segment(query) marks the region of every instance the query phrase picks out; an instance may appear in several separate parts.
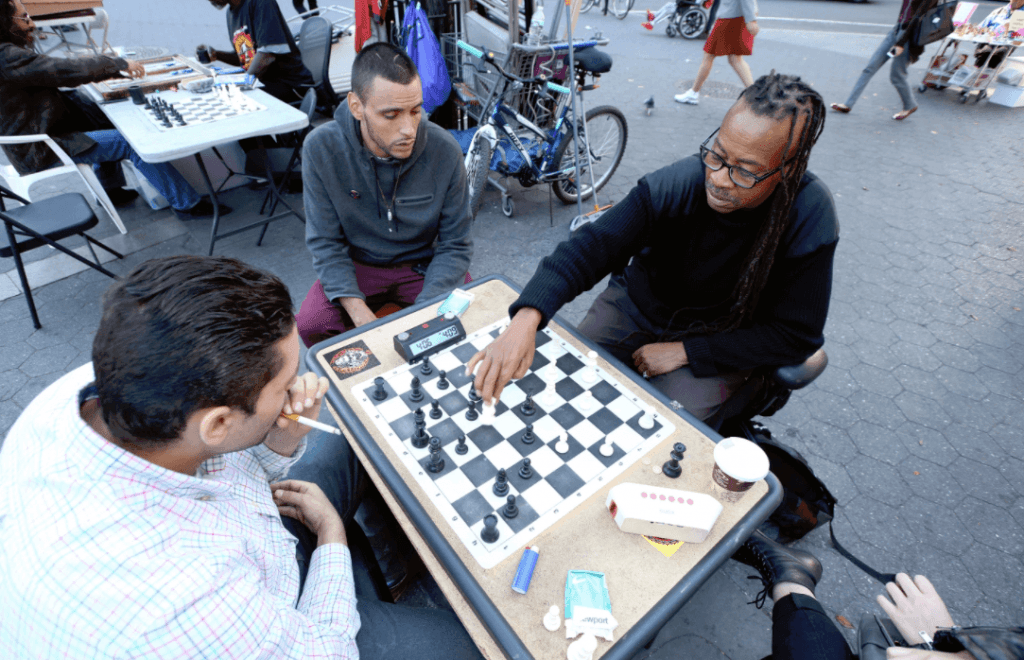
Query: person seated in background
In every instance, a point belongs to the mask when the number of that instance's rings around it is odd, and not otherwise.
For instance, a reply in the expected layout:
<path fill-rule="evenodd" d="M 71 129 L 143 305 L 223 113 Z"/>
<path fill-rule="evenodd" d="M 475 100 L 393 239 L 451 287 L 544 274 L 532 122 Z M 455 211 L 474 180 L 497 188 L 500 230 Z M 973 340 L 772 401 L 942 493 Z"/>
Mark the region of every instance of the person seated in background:
<path fill-rule="evenodd" d="M 375 320 L 377 310 L 389 302 L 402 307 L 443 294 L 470 280 L 468 272 L 473 246 L 470 232 L 472 223 L 462 151 L 452 135 L 422 115 L 422 86 L 415 65 L 404 51 L 381 41 L 362 48 L 352 66 L 352 91 L 335 112 L 334 121 L 314 129 L 304 141 L 302 164 L 307 244 L 319 279 L 313 284 L 297 316 L 300 335 L 307 346 Z"/>
<path fill-rule="evenodd" d="M 315 86 L 312 75 L 302 62 L 300 53 L 276 0 L 209 0 L 218 10 L 227 7 L 227 25 L 233 51 L 223 51 L 207 45 L 211 59 L 235 66 L 240 66 L 261 82 L 264 91 L 287 103 L 298 103 L 305 95 L 307 90 Z"/>
<path fill-rule="evenodd" d="M 512 321 L 506 331 L 466 365 L 470 372 L 479 365 L 475 385 L 486 401 L 496 398 L 510 378 L 521 378 L 533 362 L 536 332 L 563 306 L 613 273 L 609 286 L 594 302 L 578 329 L 700 419 L 707 419 L 745 382 L 755 368 L 799 363 L 821 347 L 831 288 L 833 258 L 839 230 L 832 194 L 817 177 L 806 171 L 811 150 L 823 130 L 824 112 L 821 96 L 798 78 L 774 73 L 760 78 L 743 92 L 717 129 L 700 146 L 700 152 L 644 177 L 622 202 L 579 230 L 543 261 L 509 312 Z"/>
<path fill-rule="evenodd" d="M 329 381 L 300 371 L 300 350 L 289 291 L 278 278 L 230 258 L 183 255 L 145 261 L 106 292 L 90 363 L 66 374 L 35 397 L 12 426 L 0 450 L 0 657 L 12 660 L 47 658 L 215 658 L 219 659 L 294 658 L 478 660 L 480 655 L 452 612 L 379 602 L 369 574 L 374 561 L 345 532 L 359 503 L 361 470 L 344 436 L 316 433 L 282 415 L 318 416 Z"/>
<path fill-rule="evenodd" d="M 91 101 L 76 92 L 66 92 L 61 90 L 117 77 L 123 73 L 137 79 L 146 75 L 142 65 L 122 58 L 102 55 L 71 58 L 57 58 L 39 54 L 33 50 L 35 24 L 20 0 L 0 0 L 0 134 L 7 136 L 47 134 L 77 163 L 96 164 L 99 179 L 115 204 L 130 200 L 121 189 L 125 182 L 119 166 L 121 160 L 130 160 L 138 170 L 170 204 L 179 217 L 190 218 L 210 215 L 213 211 L 212 203 L 203 199 L 170 163 L 151 164 L 144 161 Z M 22 145 L 5 145 L 4 150 L 11 163 L 20 174 L 35 173 L 60 164 L 59 159 L 43 142 Z M 221 214 L 231 210 L 221 204 Z"/>

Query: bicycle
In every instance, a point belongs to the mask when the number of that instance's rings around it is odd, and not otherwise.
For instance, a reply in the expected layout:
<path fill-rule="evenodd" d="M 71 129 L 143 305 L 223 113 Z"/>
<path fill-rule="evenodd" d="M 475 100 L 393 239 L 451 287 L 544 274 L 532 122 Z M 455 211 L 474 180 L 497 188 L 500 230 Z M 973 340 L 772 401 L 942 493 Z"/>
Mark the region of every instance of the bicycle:
<path fill-rule="evenodd" d="M 603 14 L 607 15 L 609 12 L 609 3 L 611 3 L 611 13 L 620 20 L 623 20 L 633 8 L 635 0 L 604 0 Z M 584 0 L 580 9 L 580 13 L 585 13 L 597 4 L 598 0 Z"/>
<path fill-rule="evenodd" d="M 459 40 L 458 47 L 493 67 L 508 83 L 496 98 L 489 114 L 471 140 L 465 159 L 471 209 L 474 217 L 482 204 L 482 194 L 487 182 L 494 152 L 500 148 L 503 156 L 494 169 L 503 176 L 515 176 L 525 188 L 541 183 L 551 183 L 556 196 L 566 204 L 575 203 L 578 194 L 585 201 L 608 182 L 622 160 L 628 135 L 626 120 L 621 111 L 611 106 L 601 106 L 586 112 L 584 123 L 573 120 L 570 103 L 566 101 L 571 89 L 551 82 L 545 74 L 530 79 L 507 73 L 492 54 Z M 545 131 L 505 103 L 509 91 L 519 91 L 525 85 L 533 86 L 538 104 L 553 104 L 557 119 L 550 130 Z M 597 72 L 588 70 L 585 57 L 583 62 L 577 61 L 576 79 L 571 84 L 584 86 L 586 74 L 597 76 Z M 498 186 L 502 191 L 502 211 L 508 218 L 514 214 L 514 205 L 507 191 Z M 508 153 L 517 154 L 522 163 L 516 170 L 509 165 Z M 578 186 L 575 180 L 575 160 L 580 156 L 580 176 L 584 185 Z M 583 50 L 596 44 L 591 41 L 574 45 L 576 49 Z M 551 46 L 555 51 L 568 49 L 566 43 Z M 532 144 L 526 147 L 517 130 Z M 555 100 L 548 91 L 562 95 L 561 100 Z M 571 149 L 576 132 L 578 149 Z M 588 150 L 591 170 L 587 170 Z"/>

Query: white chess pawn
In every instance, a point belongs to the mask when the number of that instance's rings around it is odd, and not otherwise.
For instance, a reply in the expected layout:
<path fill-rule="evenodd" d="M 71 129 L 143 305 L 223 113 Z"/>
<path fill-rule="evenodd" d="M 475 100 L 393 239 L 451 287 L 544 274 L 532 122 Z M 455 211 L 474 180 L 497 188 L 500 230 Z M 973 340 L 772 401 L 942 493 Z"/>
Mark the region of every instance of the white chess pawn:
<path fill-rule="evenodd" d="M 560 454 L 564 454 L 569 451 L 568 436 L 566 432 L 562 431 L 559 436 L 559 438 L 554 447 L 555 451 Z"/>
<path fill-rule="evenodd" d="M 639 426 L 644 429 L 652 429 L 654 426 L 654 419 L 653 415 L 649 410 L 639 419 Z"/>
<path fill-rule="evenodd" d="M 596 402 L 591 391 L 587 390 L 580 396 L 579 407 L 582 411 L 589 411 L 593 409 Z"/>
<path fill-rule="evenodd" d="M 579 639 L 571 643 L 567 651 L 567 656 L 568 660 L 592 660 L 593 654 L 597 647 L 597 641 L 594 635 L 590 633 L 584 633 Z"/>
<path fill-rule="evenodd" d="M 592 350 L 587 353 L 587 366 L 582 378 L 587 383 L 594 383 L 598 381 L 597 364 L 596 362 L 597 358 L 597 352 Z"/>
<path fill-rule="evenodd" d="M 606 436 L 603 444 L 600 446 L 599 451 L 601 455 L 607 457 L 611 457 L 614 453 L 614 447 L 610 438 L 611 437 Z"/>
<path fill-rule="evenodd" d="M 553 632 L 559 630 L 561 623 L 558 606 L 552 605 L 547 613 L 543 616 L 543 624 L 546 630 Z"/>

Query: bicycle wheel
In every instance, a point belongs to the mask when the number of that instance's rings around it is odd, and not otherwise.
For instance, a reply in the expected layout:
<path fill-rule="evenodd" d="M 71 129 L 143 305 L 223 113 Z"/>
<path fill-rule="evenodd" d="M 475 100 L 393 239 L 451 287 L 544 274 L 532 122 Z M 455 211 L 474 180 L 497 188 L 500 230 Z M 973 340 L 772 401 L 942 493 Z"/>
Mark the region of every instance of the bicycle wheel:
<path fill-rule="evenodd" d="M 691 8 L 676 19 L 676 28 L 679 34 L 687 39 L 696 39 L 701 37 L 705 28 L 707 21 L 707 16 L 702 10 L 695 8 Z"/>
<path fill-rule="evenodd" d="M 580 13 L 585 13 L 594 6 L 596 0 L 584 0 L 582 4 L 580 9 Z"/>
<path fill-rule="evenodd" d="M 617 108 L 610 106 L 601 106 L 586 112 L 586 134 L 580 129 L 581 154 L 580 169 L 582 185 L 578 191 L 575 179 L 575 173 L 572 169 L 574 154 L 572 134 L 567 133 L 558 148 L 555 158 L 558 168 L 562 170 L 569 169 L 570 175 L 554 183 L 554 193 L 565 203 L 576 203 L 577 193 L 581 194 L 583 200 L 587 199 L 594 193 L 594 189 L 599 190 L 609 181 L 622 159 L 628 136 L 627 124 L 624 115 Z M 584 142 L 584 134 L 588 140 L 591 166 L 593 170 L 593 189 L 591 185 L 591 173 L 588 169 Z"/>
<path fill-rule="evenodd" d="M 468 192 L 472 217 L 475 218 L 482 204 L 482 195 L 487 183 L 492 151 L 490 142 L 478 131 L 472 139 L 465 161 L 468 185 Z"/>
<path fill-rule="evenodd" d="M 629 12 L 632 8 L 635 0 L 613 0 L 611 10 L 614 16 L 621 20 L 625 19 Z"/>

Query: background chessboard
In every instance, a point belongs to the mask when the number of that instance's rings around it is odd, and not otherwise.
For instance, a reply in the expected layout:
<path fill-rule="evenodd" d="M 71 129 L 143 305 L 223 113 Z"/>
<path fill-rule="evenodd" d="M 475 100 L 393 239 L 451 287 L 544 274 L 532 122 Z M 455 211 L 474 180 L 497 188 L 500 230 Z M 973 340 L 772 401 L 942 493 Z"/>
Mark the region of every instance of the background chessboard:
<path fill-rule="evenodd" d="M 238 93 L 238 98 L 242 100 L 237 106 L 222 98 L 217 92 L 210 92 L 200 96 L 195 96 L 181 100 L 174 100 L 173 96 L 159 96 L 173 105 L 187 123 L 187 126 L 180 126 L 177 121 L 172 121 L 172 125 L 169 129 L 158 118 L 156 112 L 143 106 L 138 106 L 141 110 L 160 131 L 167 131 L 190 126 L 208 123 L 265 110 L 265 106 L 242 93 Z"/>
<path fill-rule="evenodd" d="M 585 382 L 586 360 L 581 352 L 547 329 L 538 332 L 536 357 L 526 376 L 507 385 L 496 408 L 493 426 L 466 419 L 471 381 L 464 367 L 474 354 L 490 343 L 508 323 L 508 318 L 483 328 L 455 346 L 431 357 L 432 373 L 424 376 L 419 365 L 404 365 L 383 374 L 387 398 L 379 402 L 372 397 L 375 388 L 372 378 L 355 386 L 351 391 L 464 545 L 483 568 L 491 568 L 518 551 L 674 432 L 675 426 L 636 397 L 610 374 L 598 368 L 596 382 Z M 413 448 L 410 439 L 415 430 L 414 410 L 424 410 L 428 436 L 440 438 L 445 468 L 436 474 L 424 468 L 430 460 L 429 448 Z M 510 493 L 517 496 L 518 516 L 506 520 L 500 512 L 507 500 L 491 491 L 499 468 L 507 469 Z M 499 540 L 489 544 L 480 539 L 484 516 L 491 514 L 498 516 Z M 556 365 L 554 406 L 541 394 L 548 386 L 542 378 L 551 362 Z M 419 403 L 410 400 L 412 377 L 419 377 L 424 397 Z M 569 452 L 559 455 L 553 447 L 563 429 L 568 434 Z M 525 456 L 530 458 L 534 477 L 526 480 L 517 474 Z M 589 411 L 579 405 L 580 395 L 589 388 L 596 402 Z M 527 416 L 519 409 L 528 394 L 534 397 L 536 412 Z M 644 430 L 637 421 L 648 410 L 655 416 L 654 428 Z M 598 451 L 606 435 L 612 439 L 615 452 L 607 458 Z M 461 433 L 466 435 L 468 452 L 461 456 L 453 450 Z M 530 445 L 520 441 L 527 424 L 532 424 L 536 440 Z M 441 418 L 430 418 L 431 399 L 440 402 Z M 444 370 L 450 385 L 446 390 L 438 389 L 439 370 Z"/>

